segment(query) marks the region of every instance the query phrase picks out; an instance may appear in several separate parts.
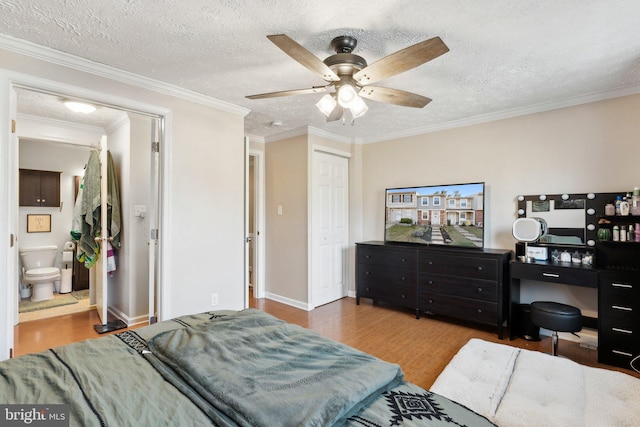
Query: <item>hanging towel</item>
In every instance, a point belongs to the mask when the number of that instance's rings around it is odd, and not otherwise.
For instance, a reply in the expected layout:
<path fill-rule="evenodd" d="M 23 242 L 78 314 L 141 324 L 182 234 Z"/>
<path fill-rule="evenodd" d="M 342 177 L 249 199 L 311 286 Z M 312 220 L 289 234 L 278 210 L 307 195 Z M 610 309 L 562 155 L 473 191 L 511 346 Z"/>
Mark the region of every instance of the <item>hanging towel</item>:
<path fill-rule="evenodd" d="M 101 234 L 101 166 L 98 152 L 94 150 L 91 154 L 85 172 L 74 210 L 74 216 L 72 225 L 71 236 L 78 241 L 78 248 L 77 259 L 84 264 L 86 268 L 92 268 L 99 256 L 100 246 L 96 240 Z M 120 235 L 121 231 L 121 222 L 120 199 L 118 183 L 113 160 L 111 153 L 107 150 L 107 207 L 107 235 L 111 237 L 112 251 L 121 247 Z M 115 271 L 115 260 L 112 271 Z"/>
<path fill-rule="evenodd" d="M 78 210 L 79 224 L 76 224 L 76 213 L 74 208 L 74 222 L 72 228 L 72 237 L 78 241 L 77 259 L 84 264 L 86 268 L 91 268 L 97 260 L 100 248 L 98 243 L 94 239 L 99 236 L 100 230 L 100 181 L 101 177 L 99 153 L 95 150 L 92 150 L 84 173 L 81 198 L 79 192 L 76 206 Z"/>
<path fill-rule="evenodd" d="M 107 273 L 111 276 L 116 269 L 116 260 L 113 245 L 109 242 L 107 242 L 107 258 L 106 256 L 107 264 Z"/>
<path fill-rule="evenodd" d="M 120 201 L 119 188 L 113 159 L 110 150 L 107 153 L 107 173 L 108 177 L 107 200 L 108 207 L 107 216 L 107 222 L 108 235 L 112 238 L 111 242 L 114 248 L 120 248 L 121 246 L 120 236 L 121 228 L 121 218 Z"/>

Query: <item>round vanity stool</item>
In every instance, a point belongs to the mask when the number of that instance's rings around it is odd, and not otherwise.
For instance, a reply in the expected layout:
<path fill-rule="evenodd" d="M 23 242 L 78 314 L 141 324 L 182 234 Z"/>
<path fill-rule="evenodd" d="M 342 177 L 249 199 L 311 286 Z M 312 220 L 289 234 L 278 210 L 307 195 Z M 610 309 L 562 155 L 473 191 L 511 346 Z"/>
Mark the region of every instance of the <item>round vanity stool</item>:
<path fill-rule="evenodd" d="M 576 333 L 582 329 L 582 317 L 580 309 L 569 305 L 555 302 L 541 301 L 531 302 L 530 311 L 531 322 L 535 325 L 552 331 L 552 354 L 557 357 L 558 337 L 558 332 L 565 332 Z"/>

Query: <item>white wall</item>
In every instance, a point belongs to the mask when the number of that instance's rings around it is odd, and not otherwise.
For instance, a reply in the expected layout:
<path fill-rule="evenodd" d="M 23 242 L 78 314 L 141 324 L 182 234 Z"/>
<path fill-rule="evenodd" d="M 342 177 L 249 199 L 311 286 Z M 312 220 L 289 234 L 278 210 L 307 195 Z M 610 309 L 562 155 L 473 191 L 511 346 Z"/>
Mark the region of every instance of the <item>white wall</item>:
<path fill-rule="evenodd" d="M 38 58 L 52 58 L 51 62 L 11 50 L 0 48 L 0 83 L 5 93 L 12 82 L 45 88 L 113 105 L 165 115 L 167 132 L 165 145 L 161 149 L 163 175 L 162 226 L 160 232 L 162 250 L 160 271 L 163 289 L 161 319 L 211 309 L 210 294 L 218 293 L 220 309 L 240 309 L 244 307 L 244 237 L 243 222 L 244 200 L 244 170 L 243 121 L 247 110 L 156 83 L 134 79 L 111 70 L 101 70 L 99 75 L 86 71 L 99 68 L 90 62 L 68 57 L 59 53 L 27 46 L 37 50 Z M 11 164 L 11 150 L 0 150 L 2 166 L 2 186 L 11 181 L 4 166 Z M 0 144 L 11 145 L 9 119 L 0 120 Z M 10 331 L 6 304 L 0 304 L 0 331 Z M 9 235 L 16 232 L 11 225 L 0 227 L 0 240 L 9 241 Z M 1 300 L 6 301 L 13 297 L 5 281 L 0 281 Z M 8 97 L 2 97 L 2 114 L 10 112 Z M 3 203 L 9 203 L 8 191 L 2 189 Z M 0 358 L 8 357 L 8 348 L 2 347 Z M 8 248 L 1 248 L 0 256 L 6 256 Z"/>

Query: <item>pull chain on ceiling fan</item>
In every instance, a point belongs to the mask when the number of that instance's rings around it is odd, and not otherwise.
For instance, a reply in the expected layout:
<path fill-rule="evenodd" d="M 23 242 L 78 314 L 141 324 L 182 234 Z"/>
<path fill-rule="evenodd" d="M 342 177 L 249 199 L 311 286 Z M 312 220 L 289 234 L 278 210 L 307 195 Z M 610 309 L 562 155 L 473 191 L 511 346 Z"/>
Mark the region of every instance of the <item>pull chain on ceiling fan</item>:
<path fill-rule="evenodd" d="M 334 91 L 324 96 L 316 105 L 326 116 L 328 121 L 338 120 L 343 116 L 345 108 L 350 111 L 354 119 L 363 115 L 368 109 L 362 98 L 370 99 L 375 101 L 414 108 L 424 108 L 432 99 L 417 94 L 395 89 L 371 85 L 371 84 L 419 66 L 449 51 L 449 49 L 439 37 L 434 37 L 391 54 L 369 65 L 364 58 L 352 53 L 358 43 L 354 37 L 345 35 L 334 38 L 330 45 L 336 53 L 322 61 L 302 46 L 286 35 L 280 34 L 266 37 L 292 58 L 328 82 L 326 86 L 316 86 L 309 88 L 267 93 L 247 96 L 248 99 L 258 99 L 326 92 L 333 87 Z"/>

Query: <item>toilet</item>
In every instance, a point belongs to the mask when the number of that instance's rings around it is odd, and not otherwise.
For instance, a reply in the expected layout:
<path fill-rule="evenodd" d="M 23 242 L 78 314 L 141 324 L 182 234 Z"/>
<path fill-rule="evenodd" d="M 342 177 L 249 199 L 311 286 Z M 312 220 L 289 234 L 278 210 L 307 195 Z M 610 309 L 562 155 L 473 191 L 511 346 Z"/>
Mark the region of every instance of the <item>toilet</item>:
<path fill-rule="evenodd" d="M 21 248 L 19 254 L 22 264 L 22 279 L 23 285 L 32 285 L 32 292 L 31 301 L 43 301 L 53 298 L 54 281 L 60 279 L 60 270 L 54 266 L 56 260 L 58 249 L 54 244 L 50 246 L 45 246 Z"/>

